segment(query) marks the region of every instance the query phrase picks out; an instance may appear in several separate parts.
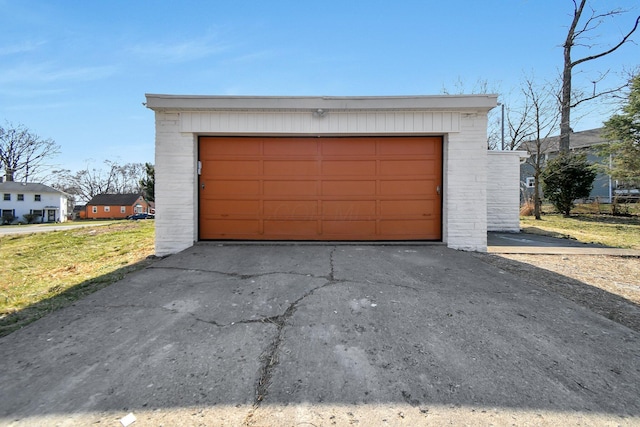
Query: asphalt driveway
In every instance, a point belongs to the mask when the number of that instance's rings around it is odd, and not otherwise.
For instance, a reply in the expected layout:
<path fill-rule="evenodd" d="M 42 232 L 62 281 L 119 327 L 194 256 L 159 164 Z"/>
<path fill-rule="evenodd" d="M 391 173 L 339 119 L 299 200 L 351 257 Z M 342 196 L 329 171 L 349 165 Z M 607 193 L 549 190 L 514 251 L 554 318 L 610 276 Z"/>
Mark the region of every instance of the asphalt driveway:
<path fill-rule="evenodd" d="M 453 424 L 578 425 L 640 425 L 640 334 L 547 291 L 522 284 L 517 277 L 488 264 L 472 254 L 448 249 L 442 245 L 241 245 L 201 244 L 156 262 L 152 266 L 0 340 L 0 425 L 124 425 L 120 420 L 131 412 L 137 425 L 422 425 Z"/>

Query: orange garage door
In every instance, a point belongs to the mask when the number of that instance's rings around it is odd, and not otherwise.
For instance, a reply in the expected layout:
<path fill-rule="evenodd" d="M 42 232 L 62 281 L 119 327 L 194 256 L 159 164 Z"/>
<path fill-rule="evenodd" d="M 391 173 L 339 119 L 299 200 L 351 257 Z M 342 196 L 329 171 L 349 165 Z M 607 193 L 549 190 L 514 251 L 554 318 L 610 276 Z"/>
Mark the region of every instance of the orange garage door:
<path fill-rule="evenodd" d="M 200 240 L 221 239 L 277 240 L 441 240 L 441 214 L 442 138 L 438 137 L 296 137 L 288 138 L 250 137 L 199 137 L 200 176 L 199 189 L 199 236 Z"/>

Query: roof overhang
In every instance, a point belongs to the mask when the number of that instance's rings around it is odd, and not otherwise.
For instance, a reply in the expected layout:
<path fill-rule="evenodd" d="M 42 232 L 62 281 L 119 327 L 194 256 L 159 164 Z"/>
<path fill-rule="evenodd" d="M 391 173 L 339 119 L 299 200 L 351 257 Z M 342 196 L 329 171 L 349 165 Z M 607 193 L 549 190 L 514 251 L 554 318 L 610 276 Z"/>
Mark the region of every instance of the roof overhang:
<path fill-rule="evenodd" d="M 146 107 L 155 111 L 283 111 L 298 111 L 302 110 L 321 111 L 453 111 L 471 110 L 489 111 L 497 105 L 497 94 L 467 95 L 402 96 L 362 96 L 346 97 L 324 96 L 293 96 L 289 97 L 269 96 L 215 96 L 181 95 L 146 94 Z"/>

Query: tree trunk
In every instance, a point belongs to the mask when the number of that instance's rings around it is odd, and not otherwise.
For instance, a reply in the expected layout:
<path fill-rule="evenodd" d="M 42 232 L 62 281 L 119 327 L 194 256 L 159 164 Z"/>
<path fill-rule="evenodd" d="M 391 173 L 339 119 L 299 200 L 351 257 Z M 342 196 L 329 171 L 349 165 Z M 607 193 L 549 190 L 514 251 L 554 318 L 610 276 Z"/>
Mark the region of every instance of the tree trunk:
<path fill-rule="evenodd" d="M 541 220 L 541 205 L 539 177 L 540 173 L 539 174 L 539 167 L 534 174 L 534 215 L 536 220 Z"/>
<path fill-rule="evenodd" d="M 568 153 L 570 148 L 570 135 L 571 131 L 570 122 L 571 100 L 572 70 L 570 54 L 571 47 L 566 45 L 565 44 L 564 53 L 564 63 L 562 88 L 561 115 L 560 128 L 559 151 L 562 153 Z"/>
<path fill-rule="evenodd" d="M 564 55 L 562 79 L 561 104 L 561 117 L 560 128 L 559 151 L 562 153 L 568 153 L 570 148 L 570 135 L 571 131 L 570 124 L 571 97 L 572 81 L 572 72 L 573 64 L 571 60 L 571 51 L 575 41 L 575 31 L 587 0 L 581 0 L 574 11 L 574 16 L 568 31 L 566 40 L 563 46 L 564 50 Z"/>

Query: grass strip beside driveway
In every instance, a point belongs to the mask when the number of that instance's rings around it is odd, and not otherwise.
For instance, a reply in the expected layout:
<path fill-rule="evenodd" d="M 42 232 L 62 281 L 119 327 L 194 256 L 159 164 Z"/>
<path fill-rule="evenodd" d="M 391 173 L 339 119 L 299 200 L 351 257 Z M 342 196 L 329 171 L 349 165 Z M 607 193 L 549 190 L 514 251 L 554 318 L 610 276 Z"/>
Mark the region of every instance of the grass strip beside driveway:
<path fill-rule="evenodd" d="M 586 243 L 595 243 L 618 248 L 640 249 L 640 216 L 619 216 L 592 214 L 580 214 L 565 218 L 559 214 L 544 214 L 541 220 L 535 220 L 533 216 L 521 217 L 520 225 L 523 232 L 527 233 L 574 239 Z"/>
<path fill-rule="evenodd" d="M 127 273 L 142 268 L 152 262 L 147 258 L 154 253 L 154 221 L 121 221 L 114 224 L 26 235 L 12 235 L 0 237 L 0 337 L 5 335 L 30 323 L 48 313 L 68 305 L 80 298 L 119 280 Z"/>

